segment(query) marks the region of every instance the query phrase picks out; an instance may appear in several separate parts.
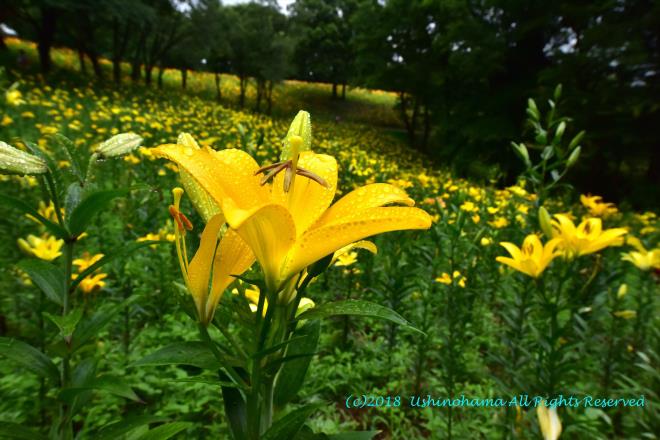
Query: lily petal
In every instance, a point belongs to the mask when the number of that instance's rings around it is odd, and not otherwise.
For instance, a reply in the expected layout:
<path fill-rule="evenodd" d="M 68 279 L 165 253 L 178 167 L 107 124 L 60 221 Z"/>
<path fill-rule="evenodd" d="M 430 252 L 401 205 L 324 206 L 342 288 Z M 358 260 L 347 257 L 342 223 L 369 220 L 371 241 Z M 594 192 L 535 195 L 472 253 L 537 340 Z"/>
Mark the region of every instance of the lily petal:
<path fill-rule="evenodd" d="M 355 212 L 337 219 L 330 223 L 325 223 L 318 227 L 315 227 L 303 234 L 292 249 L 286 266 L 283 270 L 284 276 L 294 274 L 316 261 L 347 245 L 364 238 L 384 232 L 411 229 L 428 229 L 431 225 L 431 218 L 428 213 L 418 208 L 404 207 L 377 207 Z"/>
<path fill-rule="evenodd" d="M 269 204 L 258 207 L 250 211 L 240 212 L 240 215 L 235 215 L 232 204 L 228 203 L 226 209 L 228 221 L 230 225 L 253 251 L 254 255 L 259 262 L 264 272 L 267 284 L 271 290 L 278 291 L 280 279 L 280 269 L 289 251 L 296 241 L 296 229 L 294 221 L 286 207 L 278 204 Z"/>
<path fill-rule="evenodd" d="M 244 240 L 232 229 L 228 229 L 225 233 L 216 252 L 213 269 L 213 279 L 211 291 L 206 304 L 206 315 L 209 321 L 211 320 L 224 291 L 235 279 L 234 275 L 241 275 L 254 263 L 255 259 L 253 252 Z"/>
<path fill-rule="evenodd" d="M 182 185 L 196 210 L 206 223 L 215 215 L 221 212 L 220 206 L 210 195 L 205 189 L 201 187 L 193 177 L 185 169 L 180 168 L 179 172 Z M 201 148 L 189 133 L 181 133 L 178 138 L 177 144 L 197 150 Z"/>
<path fill-rule="evenodd" d="M 217 241 L 219 232 L 224 222 L 223 215 L 216 215 L 208 222 L 201 235 L 199 247 L 195 255 L 189 264 L 188 276 L 189 282 L 189 289 L 201 318 L 204 318 L 205 309 L 208 296 L 208 289 Z"/>
<path fill-rule="evenodd" d="M 330 223 L 347 215 L 373 208 L 395 203 L 410 206 L 414 206 L 414 201 L 409 197 L 405 191 L 393 185 L 381 183 L 374 183 L 355 189 L 343 197 L 330 207 L 319 220 L 317 225 Z"/>
<path fill-rule="evenodd" d="M 316 154 L 310 151 L 305 151 L 299 156 L 298 166 L 307 170 L 321 177 L 328 184 L 327 188 L 312 180 L 298 175 L 290 193 L 284 193 L 284 179 L 285 173 L 280 173 L 275 177 L 272 188 L 272 197 L 274 202 L 278 202 L 288 207 L 296 223 L 296 229 L 298 236 L 302 235 L 326 210 L 331 204 L 335 194 L 337 182 L 337 164 L 335 159 L 331 156 L 323 154 Z"/>
<path fill-rule="evenodd" d="M 259 167 L 250 155 L 243 151 L 235 149 L 229 149 L 218 151 L 207 148 L 195 149 L 189 146 L 168 144 L 153 149 L 154 155 L 164 157 L 176 163 L 182 169 L 189 173 L 217 204 L 224 209 L 223 203 L 230 198 L 235 204 L 243 209 L 248 209 L 265 204 L 269 200 L 268 188 L 261 186 L 259 177 L 253 174 Z"/>

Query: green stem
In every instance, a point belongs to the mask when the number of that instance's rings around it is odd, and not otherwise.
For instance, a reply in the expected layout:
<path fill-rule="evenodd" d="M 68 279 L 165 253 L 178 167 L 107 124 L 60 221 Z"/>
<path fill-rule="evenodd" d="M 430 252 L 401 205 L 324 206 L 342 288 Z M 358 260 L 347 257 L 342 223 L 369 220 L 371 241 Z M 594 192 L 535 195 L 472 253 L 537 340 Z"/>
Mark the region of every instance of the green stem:
<path fill-rule="evenodd" d="M 68 316 L 70 305 L 70 293 L 69 291 L 71 283 L 73 253 L 75 241 L 71 240 L 67 240 L 65 244 L 64 261 L 64 268 L 65 272 L 64 283 L 65 281 L 62 311 L 62 316 Z M 60 438 L 67 439 L 72 437 L 72 416 L 70 413 L 70 407 L 65 403 L 61 403 L 60 414 L 60 428 L 61 426 Z M 68 342 L 67 349 L 63 356 L 62 363 L 61 388 L 64 389 L 70 384 L 70 354 L 68 350 Z M 56 210 L 59 211 L 56 204 Z"/>

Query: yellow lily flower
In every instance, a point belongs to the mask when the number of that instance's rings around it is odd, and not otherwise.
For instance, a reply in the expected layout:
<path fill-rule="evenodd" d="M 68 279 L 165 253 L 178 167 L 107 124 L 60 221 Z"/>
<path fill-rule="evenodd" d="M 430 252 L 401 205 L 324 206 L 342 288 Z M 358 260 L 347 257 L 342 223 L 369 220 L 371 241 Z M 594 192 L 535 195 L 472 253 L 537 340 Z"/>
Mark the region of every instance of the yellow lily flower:
<path fill-rule="evenodd" d="M 52 236 L 45 235 L 41 238 L 33 235 L 28 235 L 27 239 L 18 239 L 18 244 L 21 249 L 27 253 L 35 256 L 40 259 L 47 261 L 52 261 L 61 255 L 62 255 L 61 249 L 64 244 L 64 240 L 56 238 Z"/>
<path fill-rule="evenodd" d="M 557 254 L 556 249 L 560 242 L 560 239 L 555 238 L 543 245 L 537 235 L 531 234 L 524 239 L 522 247 L 518 248 L 515 244 L 508 242 L 504 242 L 500 243 L 510 254 L 512 258 L 500 256 L 496 257 L 496 261 L 507 265 L 523 273 L 535 278 L 540 276 Z"/>
<path fill-rule="evenodd" d="M 623 236 L 628 232 L 623 228 L 602 229 L 602 220 L 599 218 L 589 218 L 583 221 L 576 227 L 572 221 L 564 214 L 556 214 L 552 224 L 554 237 L 561 239 L 561 247 L 567 256 L 572 257 L 585 255 L 597 252 L 609 246 L 620 246 L 623 242 Z"/>
<path fill-rule="evenodd" d="M 630 236 L 627 240 L 627 244 L 632 246 L 638 251 L 631 251 L 626 253 L 622 253 L 621 260 L 628 261 L 641 270 L 646 271 L 652 269 L 660 269 L 660 247 L 652 250 L 647 250 L 638 238 Z"/>
<path fill-rule="evenodd" d="M 194 300 L 200 322 L 206 325 L 212 320 L 216 308 L 224 291 L 234 279 L 234 275 L 240 275 L 248 269 L 254 261 L 254 256 L 249 248 L 233 230 L 227 229 L 221 237 L 218 237 L 225 222 L 222 214 L 216 214 L 208 221 L 201 235 L 199 248 L 190 262 L 188 260 L 185 239 L 186 230 L 192 230 L 192 226 L 186 217 L 180 211 L 180 202 L 184 190 L 180 188 L 175 188 L 173 192 L 175 204 L 170 206 L 170 211 L 175 221 L 175 242 L 180 265 L 185 283 Z"/>
<path fill-rule="evenodd" d="M 597 217 L 607 217 L 611 215 L 616 214 L 618 211 L 615 205 L 611 203 L 607 203 L 603 202 L 601 196 L 591 196 L 581 195 L 580 198 L 582 205 L 586 207 L 589 211 L 590 215 Z"/>
<path fill-rule="evenodd" d="M 213 150 L 207 147 L 199 148 L 178 144 L 160 145 L 153 154 L 173 161 L 199 185 L 221 210 L 231 228 L 249 245 L 264 271 L 266 284 L 271 291 L 278 292 L 286 285 L 287 281 L 311 264 L 345 246 L 369 236 L 389 231 L 411 229 L 428 229 L 431 225 L 431 217 L 423 210 L 411 207 L 415 204 L 403 190 L 388 184 L 372 184 L 356 189 L 330 207 L 336 191 L 337 179 L 337 164 L 333 157 L 308 150 L 311 140 L 309 116 L 302 112 L 294 121 L 285 142 L 286 161 L 261 169 L 249 154 L 238 149 Z M 268 177 L 275 177 L 270 185 L 256 175 L 269 170 Z M 408 205 L 404 207 L 385 206 L 394 203 Z"/>
<path fill-rule="evenodd" d="M 562 425 L 557 413 L 556 408 L 549 408 L 543 403 L 537 407 L 537 416 L 541 432 L 543 436 L 544 440 L 555 440 L 560 437 L 562 430 Z"/>

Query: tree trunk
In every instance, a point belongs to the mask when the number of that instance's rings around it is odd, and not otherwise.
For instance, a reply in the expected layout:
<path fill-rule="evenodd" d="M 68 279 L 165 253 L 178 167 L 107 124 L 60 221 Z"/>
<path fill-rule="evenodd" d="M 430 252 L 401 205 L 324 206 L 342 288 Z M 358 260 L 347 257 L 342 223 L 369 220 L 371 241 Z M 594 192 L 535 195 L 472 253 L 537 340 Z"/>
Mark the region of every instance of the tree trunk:
<path fill-rule="evenodd" d="M 215 71 L 215 78 L 216 94 L 218 102 L 220 102 L 222 98 L 222 94 L 220 85 L 221 81 L 221 77 L 219 72 Z"/>
<path fill-rule="evenodd" d="M 346 83 L 343 83 L 342 86 L 341 99 L 344 100 L 346 99 Z"/>
<path fill-rule="evenodd" d="M 145 83 L 147 86 L 151 85 L 152 79 L 153 65 L 149 64 L 145 65 Z"/>
<path fill-rule="evenodd" d="M 143 31 L 140 36 L 132 61 L 131 76 L 132 81 L 136 82 L 140 79 L 141 73 L 141 57 L 146 37 L 146 32 Z"/>
<path fill-rule="evenodd" d="M 47 73 L 51 71 L 52 61 L 50 55 L 50 51 L 52 44 L 54 35 L 56 28 L 56 10 L 53 8 L 44 8 L 41 12 L 41 25 L 38 31 L 38 42 L 37 46 L 42 73 Z"/>
<path fill-rule="evenodd" d="M 99 59 L 98 54 L 94 51 L 88 51 L 87 54 L 91 61 L 93 68 L 95 74 L 97 78 L 102 79 L 104 77 L 101 65 L 99 61 Z"/>
<path fill-rule="evenodd" d="M 425 103 L 424 107 L 423 118 L 424 127 L 423 134 L 422 147 L 425 152 L 429 153 L 428 146 L 428 142 L 430 134 L 430 114 L 429 109 L 427 104 Z"/>
<path fill-rule="evenodd" d="M 272 107 L 272 94 L 273 88 L 274 86 L 273 81 L 269 81 L 268 85 L 267 94 L 267 114 L 271 115 Z"/>
<path fill-rule="evenodd" d="M 332 85 L 332 98 L 335 99 L 337 98 L 337 84 L 333 82 Z"/>
<path fill-rule="evenodd" d="M 240 86 L 240 90 L 239 103 L 240 108 L 244 108 L 245 96 L 245 92 L 247 79 L 243 77 L 239 77 Z"/>
<path fill-rule="evenodd" d="M 184 67 L 185 68 L 181 68 L 181 81 L 182 89 L 184 89 L 185 90 L 187 86 L 187 73 L 188 69 Z"/>
<path fill-rule="evenodd" d="M 114 81 L 117 85 L 121 83 L 121 60 L 119 59 L 114 58 L 113 61 L 113 77 Z"/>
<path fill-rule="evenodd" d="M 158 85 L 158 89 L 162 89 L 163 87 L 163 77 L 165 68 L 161 65 L 160 67 L 159 65 L 158 77 L 157 81 Z"/>
<path fill-rule="evenodd" d="M 262 98 L 265 88 L 265 81 L 258 78 L 257 83 L 257 92 L 255 108 L 255 112 L 259 112 Z"/>
<path fill-rule="evenodd" d="M 407 109 L 408 99 L 409 99 L 404 92 L 400 92 L 399 97 L 401 103 L 400 108 L 400 114 L 407 132 L 409 140 L 409 144 L 414 147 L 415 141 L 415 125 L 414 121 L 415 115 L 413 111 L 413 118 L 408 117 L 408 107 Z"/>
<path fill-rule="evenodd" d="M 79 61 L 80 71 L 82 75 L 86 75 L 87 74 L 86 67 L 85 58 L 84 60 L 85 54 L 82 48 L 78 48 L 78 55 Z"/>

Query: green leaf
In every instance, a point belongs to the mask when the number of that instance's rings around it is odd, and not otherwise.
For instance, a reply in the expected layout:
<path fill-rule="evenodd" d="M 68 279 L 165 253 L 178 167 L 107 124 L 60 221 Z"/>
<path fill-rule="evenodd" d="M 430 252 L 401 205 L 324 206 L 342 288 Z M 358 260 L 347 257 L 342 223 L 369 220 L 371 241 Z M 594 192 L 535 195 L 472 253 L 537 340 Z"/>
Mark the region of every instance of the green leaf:
<path fill-rule="evenodd" d="M 74 398 L 85 391 L 94 390 L 104 391 L 114 395 L 138 402 L 142 401 L 135 393 L 132 388 L 119 377 L 110 375 L 102 375 L 88 381 L 82 386 L 66 388 L 59 393 L 59 398 L 68 403 L 72 402 Z"/>
<path fill-rule="evenodd" d="M 71 283 L 70 292 L 74 291 L 82 281 L 85 278 L 107 263 L 119 257 L 131 254 L 138 249 L 144 247 L 157 244 L 166 243 L 166 241 L 144 241 L 140 242 L 133 242 L 111 252 L 100 259 L 78 275 Z"/>
<path fill-rule="evenodd" d="M 138 440 L 165 440 L 170 438 L 182 431 L 192 426 L 192 423 L 188 422 L 173 422 L 164 424 L 152 429 L 143 435 L 138 438 Z"/>
<path fill-rule="evenodd" d="M 424 333 L 414 327 L 404 318 L 395 311 L 383 306 L 368 301 L 358 300 L 344 300 L 340 301 L 328 303 L 313 308 L 303 313 L 296 318 L 298 321 L 303 320 L 310 320 L 326 318 L 331 316 L 340 315 L 345 315 L 371 317 L 387 320 L 405 327 L 411 330 L 424 334 Z"/>
<path fill-rule="evenodd" d="M 293 359 L 283 365 L 278 375 L 274 395 L 275 404 L 279 406 L 283 406 L 294 398 L 302 386 L 310 363 L 314 356 L 305 356 Z M 320 321 L 310 321 L 293 333 L 293 337 L 302 337 L 303 339 L 287 347 L 286 357 L 316 352 L 320 333 Z"/>
<path fill-rule="evenodd" d="M 145 415 L 147 416 L 138 416 L 128 417 L 119 421 L 111 423 L 103 427 L 97 434 L 92 437 L 96 440 L 115 440 L 137 428 L 148 424 L 167 421 L 167 418 Z"/>
<path fill-rule="evenodd" d="M 66 339 L 70 337 L 73 333 L 78 323 L 82 317 L 83 313 L 81 308 L 77 308 L 65 316 L 56 316 L 46 312 L 44 312 L 44 316 L 45 316 L 50 320 L 59 328 L 61 336 Z"/>
<path fill-rule="evenodd" d="M 46 440 L 47 438 L 36 431 L 16 423 L 0 421 L 0 438 L 14 439 L 21 440 Z"/>
<path fill-rule="evenodd" d="M 222 391 L 225 413 L 227 417 L 232 434 L 234 439 L 242 439 L 247 438 L 247 425 L 246 404 L 240 391 L 234 387 L 228 387 L 222 386 Z M 222 371 L 219 375 L 221 380 L 228 381 L 229 379 Z"/>
<path fill-rule="evenodd" d="M 4 337 L 0 337 L 0 354 L 12 361 L 20 365 L 27 370 L 44 377 L 49 378 L 57 382 L 59 379 L 59 371 L 53 362 L 44 354 L 34 347 L 24 342 L 15 339 Z"/>
<path fill-rule="evenodd" d="M 84 182 L 84 177 L 82 171 L 82 169 L 79 163 L 75 154 L 76 148 L 72 141 L 63 135 L 59 133 L 52 135 L 58 145 L 65 154 L 70 163 L 70 169 L 80 182 Z"/>
<path fill-rule="evenodd" d="M 262 437 L 262 440 L 288 440 L 295 437 L 311 414 L 325 404 L 323 403 L 317 403 L 304 406 L 293 411 L 275 422 Z"/>
<path fill-rule="evenodd" d="M 32 281 L 42 290 L 47 298 L 59 305 L 63 304 L 65 292 L 65 283 L 64 276 L 61 269 L 46 261 L 35 259 L 21 260 L 17 265 L 20 269 L 27 273 Z"/>
<path fill-rule="evenodd" d="M 65 217 L 68 218 L 75 209 L 80 203 L 82 198 L 83 193 L 83 189 L 79 182 L 75 182 L 70 184 L 66 192 L 64 207 L 65 209 Z"/>
<path fill-rule="evenodd" d="M 118 197 L 125 196 L 131 189 L 121 189 L 103 190 L 94 192 L 86 196 L 76 207 L 70 215 L 68 219 L 69 229 L 72 235 L 77 236 L 83 233 L 95 215 L 99 212 L 106 209 L 107 205 L 113 200 Z"/>
<path fill-rule="evenodd" d="M 166 346 L 132 364 L 132 366 L 157 365 L 189 365 L 204 369 L 217 369 L 221 367 L 214 355 L 207 345 L 203 342 L 199 341 L 186 341 L 182 342 L 177 342 Z"/>
<path fill-rule="evenodd" d="M 91 339 L 97 335 L 99 331 L 113 319 L 115 315 L 119 313 L 125 306 L 136 300 L 136 297 L 131 297 L 119 304 L 114 304 L 98 311 L 90 317 L 83 319 L 77 326 L 72 336 L 71 345 L 71 352 L 74 352 L 80 348 Z"/>
<path fill-rule="evenodd" d="M 68 232 L 61 226 L 47 219 L 38 213 L 38 211 L 23 201 L 0 193 L 0 204 L 15 208 L 25 214 L 28 214 L 34 217 L 58 238 L 64 239 L 68 237 Z"/>

